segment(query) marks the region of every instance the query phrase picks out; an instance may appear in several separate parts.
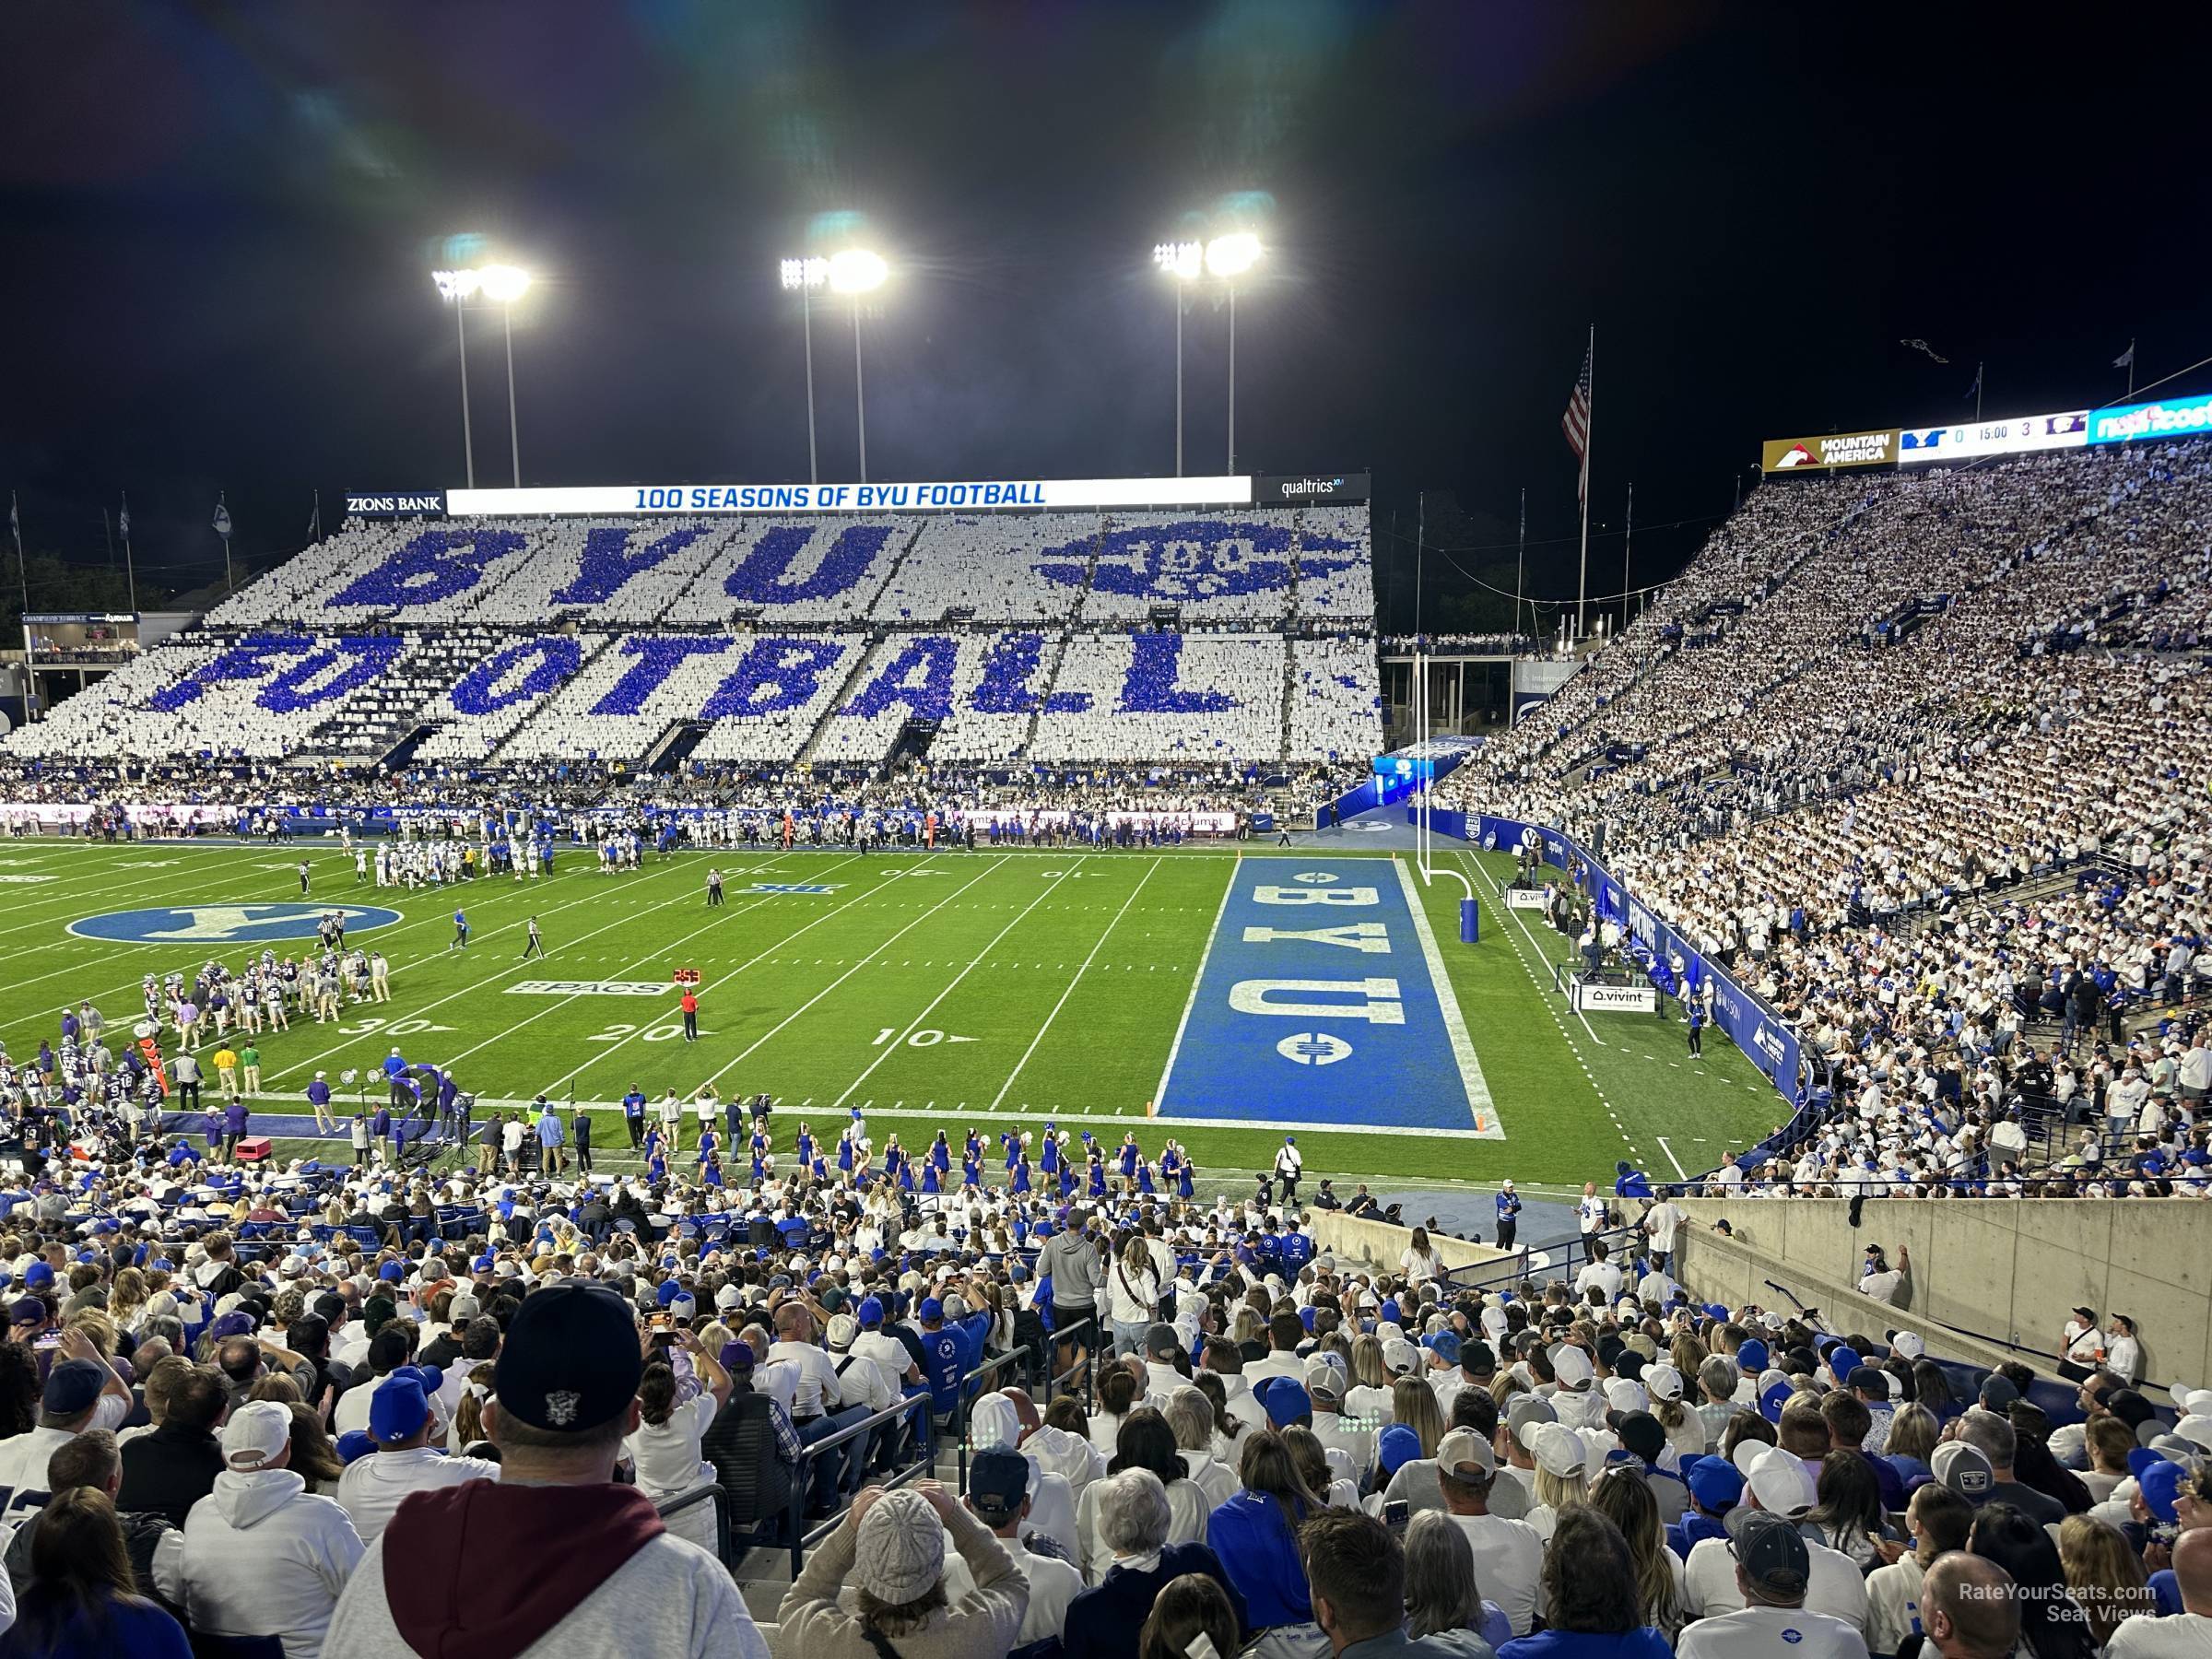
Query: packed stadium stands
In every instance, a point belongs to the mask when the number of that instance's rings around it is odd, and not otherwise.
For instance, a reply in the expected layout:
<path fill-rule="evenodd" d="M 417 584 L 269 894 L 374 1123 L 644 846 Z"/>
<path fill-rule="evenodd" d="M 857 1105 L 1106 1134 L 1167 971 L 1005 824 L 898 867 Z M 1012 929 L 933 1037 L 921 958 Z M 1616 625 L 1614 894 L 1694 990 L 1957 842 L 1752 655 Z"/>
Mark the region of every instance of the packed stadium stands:
<path fill-rule="evenodd" d="M 907 1159 L 857 1124 L 836 1141 L 777 1120 L 750 1181 L 710 1183 L 646 1129 L 641 1169 L 594 1182 L 561 1168 L 577 1114 L 546 1107 L 431 1171 L 364 1147 L 354 1169 L 159 1153 L 154 1108 L 86 1115 L 65 1183 L 29 1162 L 7 1203 L 17 1353 L 62 1330 L 50 1368 L 0 1366 L 0 1482 L 33 1544 L 5 1553 L 24 1607 L 112 1470 L 143 1582 L 214 1653 L 397 1656 L 433 1622 L 387 1550 L 442 1595 L 465 1580 L 459 1528 L 555 1526 L 567 1588 L 500 1631 L 511 1651 L 972 1654 L 1316 1653 L 1406 1632 L 1414 1653 L 1901 1653 L 1917 1636 L 1969 1630 L 1974 1655 L 2165 1653 L 2212 1624 L 2212 1395 L 2136 1335 L 2169 1308 L 2098 1309 L 2008 1360 L 1906 1312 L 1913 1265 L 1874 1248 L 1841 1308 L 1707 1290 L 1683 1206 L 1625 1162 L 1545 1255 L 1486 1251 L 1362 1217 L 1183 1180 L 1170 1141 L 1080 1202 L 1065 1131 L 1031 1192 L 1018 1129 Z M 1749 1206 L 1777 1197 L 2130 1199 L 2212 1193 L 2203 813 L 2212 459 L 2203 444 L 1762 488 L 1659 600 L 1512 733 L 1482 745 L 1437 792 L 1459 808 L 1558 829 L 1795 1033 L 1809 1062 L 1786 1130 L 1679 1185 Z M 902 787 L 897 746 L 924 727 L 947 778 L 1015 755 L 1097 774 L 1036 787 L 1036 806 L 1234 795 L 1257 766 L 1363 764 L 1379 739 L 1371 584 L 1359 514 L 1310 508 L 1270 523 L 1168 516 L 356 528 L 345 551 L 309 553 L 7 743 L 7 758 L 378 755 L 423 727 L 420 759 L 493 763 L 574 804 L 686 734 L 698 761 L 849 766 Z M 47 1077 L 0 1058 L 0 1088 L 35 1159 Z M 248 1515 L 320 1564 L 309 1573 L 239 1543 Z M 53 1087 L 93 1088 L 67 1027 Z M 772 810 L 766 781 L 718 804 Z M 731 1163 L 753 1125 L 730 1103 Z"/>
<path fill-rule="evenodd" d="M 1380 691 L 1371 653 L 1373 590 L 1364 509 L 1312 509 L 1191 515 L 1011 514 L 350 523 L 209 611 L 200 629 L 134 663 L 4 745 L 18 756 L 382 759 L 423 725 L 422 759 L 508 767 L 559 758 L 638 765 L 688 727 L 706 728 L 690 752 L 705 762 L 882 764 L 911 725 L 928 726 L 935 758 L 949 761 L 1349 762 L 1358 766 L 1382 747 Z M 1285 635 L 1323 627 L 1336 641 L 1324 649 Z"/>

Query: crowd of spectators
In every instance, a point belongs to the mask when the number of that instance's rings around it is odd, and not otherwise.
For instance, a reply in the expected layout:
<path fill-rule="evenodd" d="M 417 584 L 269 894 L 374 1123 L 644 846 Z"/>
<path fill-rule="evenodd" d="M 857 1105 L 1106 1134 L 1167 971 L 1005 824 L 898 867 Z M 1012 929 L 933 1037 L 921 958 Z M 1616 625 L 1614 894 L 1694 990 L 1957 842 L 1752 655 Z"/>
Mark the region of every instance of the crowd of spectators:
<path fill-rule="evenodd" d="M 1509 735 L 1488 742 L 1439 788 L 1447 804 L 1558 827 L 1601 853 L 1608 875 L 1793 1027 L 1835 1101 L 1820 1137 L 1765 1180 L 1914 1186 L 1989 1156 L 2008 1180 L 2021 1173 L 2024 1110 L 2041 1106 L 2091 1136 L 2065 1142 L 2067 1190 L 2158 1190 L 2177 1177 L 2199 1191 L 2197 1111 L 2171 1075 L 2194 1048 L 2194 1014 L 2145 1030 L 2152 1016 L 2202 990 L 2207 844 L 2194 807 L 2212 758 L 2212 677 L 2193 650 L 2212 587 L 2212 445 L 2191 444 L 2027 458 L 1959 470 L 1800 481 L 1759 490 L 1651 609 Z"/>
<path fill-rule="evenodd" d="M 624 1641 L 656 1653 L 1191 1655 L 1410 1654 L 1569 1659 L 1583 1655 L 2147 1655 L 2194 1652 L 2212 1618 L 2212 1392 L 2179 1391 L 2171 1422 L 2139 1392 L 2118 1348 L 2077 1333 L 2068 1386 L 2012 1363 L 1987 1373 L 1943 1364 L 1865 1297 L 1839 1318 L 1697 1300 L 1650 1229 L 1630 1260 L 1593 1259 L 1573 1279 L 1471 1290 L 1444 1278 L 1417 1234 L 1394 1269 L 1322 1253 L 1295 1203 L 1204 1194 L 1172 1172 L 1151 1192 L 1105 1147 L 1103 1191 L 1070 1200 L 1007 1175 L 917 1195 L 893 1141 L 816 1165 L 790 1135 L 782 1167 L 714 1189 L 687 1178 L 171 1164 L 162 1139 L 131 1142 L 90 1123 L 70 1159 L 34 1159 L 0 1213 L 10 1335 L 0 1346 L 1 1653 L 183 1654 L 188 1628 L 201 1643 L 269 1641 L 287 1657 L 578 1652 Z M 757 1625 L 738 1587 L 788 1547 L 794 1511 L 821 1523 L 771 1624 Z M 957 1148 L 961 1161 L 1088 1157 L 1047 1128 Z"/>

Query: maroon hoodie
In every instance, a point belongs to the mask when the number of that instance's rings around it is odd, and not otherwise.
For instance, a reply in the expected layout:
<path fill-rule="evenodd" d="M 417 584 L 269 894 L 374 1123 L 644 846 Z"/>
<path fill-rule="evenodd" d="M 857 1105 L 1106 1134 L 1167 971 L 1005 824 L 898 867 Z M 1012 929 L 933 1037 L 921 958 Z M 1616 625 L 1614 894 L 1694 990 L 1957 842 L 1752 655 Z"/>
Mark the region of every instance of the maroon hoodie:
<path fill-rule="evenodd" d="M 665 1529 L 653 1503 L 634 1487 L 613 1484 L 581 1486 L 509 1486 L 480 1480 L 411 1494 L 400 1503 L 383 1535 L 383 1586 L 394 1626 L 402 1639 L 423 1659 L 512 1659 L 544 1636 Z"/>

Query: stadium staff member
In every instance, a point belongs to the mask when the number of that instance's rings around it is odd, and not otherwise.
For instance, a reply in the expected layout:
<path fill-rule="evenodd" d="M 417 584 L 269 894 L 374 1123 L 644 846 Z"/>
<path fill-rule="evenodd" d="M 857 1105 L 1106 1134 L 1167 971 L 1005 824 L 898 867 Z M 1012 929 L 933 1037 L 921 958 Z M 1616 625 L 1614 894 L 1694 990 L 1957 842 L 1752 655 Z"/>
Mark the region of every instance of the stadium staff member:
<path fill-rule="evenodd" d="M 696 986 L 688 984 L 684 989 L 680 1001 L 685 1037 L 686 1041 L 697 1041 L 699 1034 L 697 1018 L 699 1004 Z"/>
<path fill-rule="evenodd" d="M 496 1362 L 492 1398 L 484 1406 L 485 1435 L 501 1451 L 500 1477 L 412 1494 L 361 1558 L 338 1603 L 322 1650 L 324 1659 L 405 1659 L 441 1651 L 518 1654 L 543 1642 L 544 1653 L 630 1652 L 692 1658 L 768 1659 L 768 1649 L 728 1571 L 711 1552 L 669 1533 L 642 1491 L 612 1479 L 625 1437 L 639 1428 L 642 1347 L 635 1315 L 620 1296 L 605 1285 L 568 1282 L 534 1290 L 514 1313 Z M 502 1547 L 489 1552 L 462 1548 L 465 1539 L 499 1538 Z"/>
<path fill-rule="evenodd" d="M 1302 1176 L 1302 1156 L 1296 1147 L 1294 1135 L 1287 1135 L 1276 1156 L 1274 1172 L 1282 1188 L 1282 1201 L 1287 1205 L 1294 1205 L 1297 1200 L 1297 1187 Z"/>

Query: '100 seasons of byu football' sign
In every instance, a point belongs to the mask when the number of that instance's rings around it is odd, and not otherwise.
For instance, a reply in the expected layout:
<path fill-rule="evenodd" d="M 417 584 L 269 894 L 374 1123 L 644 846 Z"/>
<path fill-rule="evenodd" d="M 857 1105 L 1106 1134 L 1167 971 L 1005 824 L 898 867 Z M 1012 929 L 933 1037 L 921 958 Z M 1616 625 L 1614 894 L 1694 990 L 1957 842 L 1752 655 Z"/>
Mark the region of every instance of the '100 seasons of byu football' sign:
<path fill-rule="evenodd" d="M 1248 476 L 1064 480 L 994 479 L 873 484 L 859 483 L 563 487 L 499 489 L 452 488 L 445 492 L 448 516 L 610 515 L 646 512 L 715 513 L 1078 509 L 1128 507 L 1241 506 L 1253 503 L 1253 481 Z"/>
<path fill-rule="evenodd" d="M 1493 1104 L 1413 880 L 1397 861 L 1257 857 L 1238 860 L 1160 1084 L 1155 1115 L 1290 1130 L 1389 1130 L 1503 1139 Z"/>

